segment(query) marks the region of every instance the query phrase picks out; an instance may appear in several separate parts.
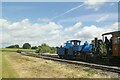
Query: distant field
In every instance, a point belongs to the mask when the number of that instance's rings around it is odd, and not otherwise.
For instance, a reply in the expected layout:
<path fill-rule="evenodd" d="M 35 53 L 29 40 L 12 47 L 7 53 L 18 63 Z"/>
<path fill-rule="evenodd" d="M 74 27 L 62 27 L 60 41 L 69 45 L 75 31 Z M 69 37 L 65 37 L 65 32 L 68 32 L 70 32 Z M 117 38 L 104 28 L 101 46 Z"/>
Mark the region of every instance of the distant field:
<path fill-rule="evenodd" d="M 58 62 L 55 62 L 50 60 L 46 60 L 39 58 L 30 57 L 21 55 L 17 53 L 16 52 L 17 49 L 3 49 L 2 56 L 2 68 L 3 66 L 2 73 L 2 77 L 5 78 L 110 78 L 115 76 L 107 73 L 101 72 L 97 72 L 96 70 L 92 69 L 83 69 L 85 68 L 84 66 L 80 66 L 67 64 L 62 64 Z M 32 51 L 30 50 L 25 50 L 28 51 Z"/>
<path fill-rule="evenodd" d="M 35 52 L 35 50 L 31 49 L 16 49 L 4 48 L 0 48 L 0 51 L 5 52 L 17 52 L 15 51 L 20 50 L 28 52 Z"/>

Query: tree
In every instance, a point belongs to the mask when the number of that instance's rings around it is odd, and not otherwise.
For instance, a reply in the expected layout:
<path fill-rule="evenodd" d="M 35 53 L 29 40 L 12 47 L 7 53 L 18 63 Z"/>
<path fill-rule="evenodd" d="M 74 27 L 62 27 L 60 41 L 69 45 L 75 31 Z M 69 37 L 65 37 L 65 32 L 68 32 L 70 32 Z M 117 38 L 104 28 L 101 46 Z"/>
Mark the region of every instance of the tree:
<path fill-rule="evenodd" d="M 22 48 L 25 49 L 30 49 L 31 47 L 32 46 L 28 43 L 24 43 Z"/>
<path fill-rule="evenodd" d="M 35 46 L 32 46 L 31 49 L 37 49 L 39 47 Z"/>
<path fill-rule="evenodd" d="M 16 47 L 14 48 L 19 48 L 19 45 L 17 44 L 13 45 Z"/>
<path fill-rule="evenodd" d="M 17 44 L 13 45 L 11 45 L 5 48 L 19 48 L 19 45 Z"/>
<path fill-rule="evenodd" d="M 14 48 L 16 46 L 13 45 L 11 45 L 7 47 L 5 48 Z"/>

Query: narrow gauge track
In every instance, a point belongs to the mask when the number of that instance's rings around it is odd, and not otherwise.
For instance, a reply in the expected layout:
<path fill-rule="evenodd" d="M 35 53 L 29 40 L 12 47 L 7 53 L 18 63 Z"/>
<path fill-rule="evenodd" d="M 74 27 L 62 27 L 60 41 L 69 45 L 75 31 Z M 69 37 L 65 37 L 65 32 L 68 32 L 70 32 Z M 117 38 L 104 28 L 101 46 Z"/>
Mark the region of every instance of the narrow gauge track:
<path fill-rule="evenodd" d="M 60 59 L 57 57 L 48 56 L 46 55 L 47 56 L 43 55 L 38 55 L 30 53 L 24 52 L 17 52 L 22 55 L 34 57 L 39 58 L 47 59 L 48 60 L 52 60 L 56 61 L 69 63 L 72 64 L 82 65 L 93 68 L 98 69 L 99 69 L 112 72 L 119 73 L 120 75 L 120 68 L 118 67 L 113 67 L 109 66 L 101 65 L 90 63 L 83 62 L 77 61 L 68 60 L 64 59 Z"/>

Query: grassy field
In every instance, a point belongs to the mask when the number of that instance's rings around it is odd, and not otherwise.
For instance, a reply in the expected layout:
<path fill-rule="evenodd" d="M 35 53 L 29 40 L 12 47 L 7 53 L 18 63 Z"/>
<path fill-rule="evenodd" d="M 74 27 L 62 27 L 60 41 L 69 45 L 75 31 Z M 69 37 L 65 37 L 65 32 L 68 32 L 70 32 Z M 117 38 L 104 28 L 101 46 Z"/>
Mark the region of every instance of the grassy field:
<path fill-rule="evenodd" d="M 3 54 L 2 58 L 3 58 L 2 64 L 3 68 L 2 70 L 3 74 L 2 77 L 5 78 L 17 78 L 15 77 L 22 78 L 107 78 L 116 77 L 112 75 L 107 73 L 101 72 L 99 72 L 93 69 L 85 69 L 85 67 L 83 66 L 79 66 L 75 65 L 67 64 L 56 62 L 49 60 L 45 60 L 43 59 L 30 57 L 21 55 L 16 53 L 15 51 L 16 49 L 15 50 L 11 49 L 13 50 L 7 49 L 3 49 L 2 52 L 3 50 L 2 54 Z"/>
<path fill-rule="evenodd" d="M 11 55 L 12 55 L 12 52 L 8 54 L 8 52 L 3 52 L 2 63 L 2 77 L 5 78 L 15 78 L 19 77 L 15 70 L 14 71 L 13 65 L 10 64 L 6 56 Z"/>
<path fill-rule="evenodd" d="M 4 48 L 0 48 L 0 51 L 5 52 L 16 52 L 17 50 L 21 50 L 27 52 L 35 52 L 35 50 L 31 49 L 19 49 L 15 48 L 17 49 Z"/>
<path fill-rule="evenodd" d="M 34 50 L 29 49 L 8 49 L 10 48 L 6 49 L 8 48 L 2 48 L 4 49 L 1 48 L 0 50 L 2 54 L 0 54 L 1 55 L 0 60 L 0 64 L 1 62 L 0 67 L 1 68 L 0 71 L 2 74 L 0 76 L 2 76 L 4 78 L 15 78 L 19 77 L 19 76 L 15 70 L 14 71 L 13 65 L 10 64 L 10 59 L 6 57 L 9 56 L 14 55 L 15 54 L 17 50 L 20 50 L 28 52 L 34 52 Z"/>
<path fill-rule="evenodd" d="M 2 78 L 2 53 L 0 49 L 0 78 Z"/>

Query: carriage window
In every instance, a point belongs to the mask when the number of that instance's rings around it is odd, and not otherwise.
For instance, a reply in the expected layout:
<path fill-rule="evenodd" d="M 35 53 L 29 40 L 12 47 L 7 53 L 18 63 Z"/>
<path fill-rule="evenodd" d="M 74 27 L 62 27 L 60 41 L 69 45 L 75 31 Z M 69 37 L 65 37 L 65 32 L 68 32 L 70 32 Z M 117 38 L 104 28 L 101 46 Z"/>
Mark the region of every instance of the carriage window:
<path fill-rule="evenodd" d="M 118 37 L 114 38 L 114 42 L 113 40 L 114 44 L 120 44 L 120 37 Z"/>
<path fill-rule="evenodd" d="M 118 38 L 114 38 L 114 42 L 113 40 L 114 44 L 118 44 Z"/>

